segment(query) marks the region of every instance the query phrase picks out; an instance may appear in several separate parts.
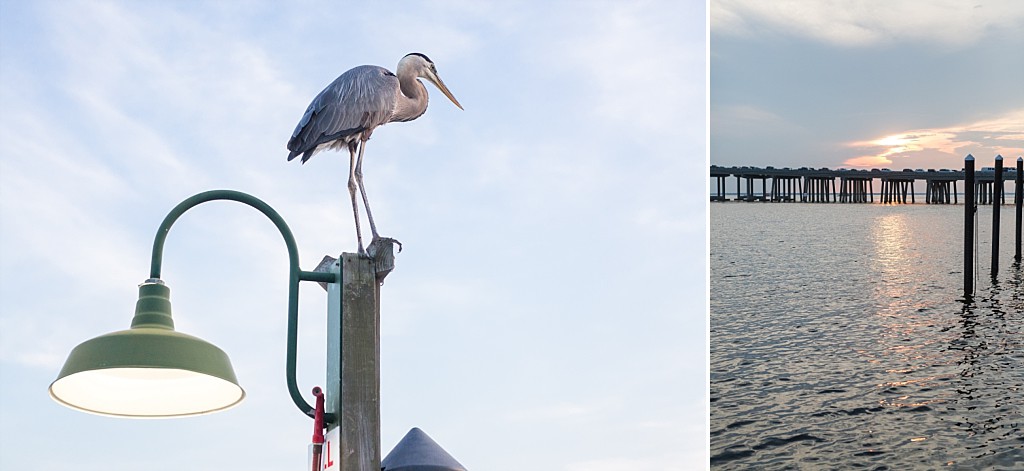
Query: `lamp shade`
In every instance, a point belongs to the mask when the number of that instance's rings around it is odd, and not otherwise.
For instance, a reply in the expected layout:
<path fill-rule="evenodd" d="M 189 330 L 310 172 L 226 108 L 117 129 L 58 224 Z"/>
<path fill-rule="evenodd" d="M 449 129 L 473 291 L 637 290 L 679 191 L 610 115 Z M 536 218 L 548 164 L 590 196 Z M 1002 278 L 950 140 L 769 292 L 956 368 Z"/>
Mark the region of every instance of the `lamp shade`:
<path fill-rule="evenodd" d="M 246 394 L 239 385 L 228 357 L 221 349 L 199 338 L 174 331 L 170 308 L 169 289 L 160 280 L 148 280 L 138 288 L 140 294 L 131 328 L 103 335 L 84 342 L 73 349 L 55 381 L 50 386 L 49 391 L 52 398 L 63 405 L 86 412 L 121 417 L 153 418 L 176 417 L 206 414 L 228 409 L 240 403 Z"/>

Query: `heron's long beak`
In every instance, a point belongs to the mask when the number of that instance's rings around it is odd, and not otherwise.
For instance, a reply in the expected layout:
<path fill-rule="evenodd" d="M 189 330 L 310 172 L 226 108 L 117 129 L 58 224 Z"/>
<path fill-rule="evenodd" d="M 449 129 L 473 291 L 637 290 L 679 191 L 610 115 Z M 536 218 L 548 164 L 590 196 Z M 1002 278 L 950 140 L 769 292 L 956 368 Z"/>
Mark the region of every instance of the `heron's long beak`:
<path fill-rule="evenodd" d="M 461 110 L 465 110 L 449 90 L 439 76 L 436 73 L 430 72 L 426 78 L 432 82 L 439 90 Z"/>

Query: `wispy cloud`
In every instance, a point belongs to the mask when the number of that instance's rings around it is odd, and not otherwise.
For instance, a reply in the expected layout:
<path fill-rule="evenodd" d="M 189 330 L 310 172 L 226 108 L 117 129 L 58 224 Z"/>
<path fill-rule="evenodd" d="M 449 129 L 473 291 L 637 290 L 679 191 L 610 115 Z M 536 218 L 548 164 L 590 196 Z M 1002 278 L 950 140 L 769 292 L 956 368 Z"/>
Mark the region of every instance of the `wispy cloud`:
<path fill-rule="evenodd" d="M 698 453 L 692 453 L 699 456 L 688 456 L 682 453 L 668 452 L 661 456 L 653 456 L 641 459 L 623 458 L 594 459 L 572 463 L 565 467 L 566 471 L 651 471 L 671 469 L 679 469 L 679 464 L 692 462 L 705 461 Z"/>
<path fill-rule="evenodd" d="M 851 142 L 845 145 L 863 153 L 859 156 L 845 160 L 844 165 L 863 167 L 887 166 L 899 161 L 920 162 L 924 156 L 929 158 L 927 162 L 937 162 L 936 158 L 944 156 L 961 158 L 969 152 L 977 156 L 998 155 L 1009 157 L 1024 153 L 1024 109 L 1019 109 L 1001 116 L 962 125 L 933 129 L 917 129 L 904 131 L 869 140 Z"/>
<path fill-rule="evenodd" d="M 593 419 L 593 417 L 607 407 L 602 405 L 565 402 L 533 408 L 525 410 L 520 410 L 509 412 L 506 416 L 506 420 L 513 422 L 519 422 L 538 423 L 567 420 L 570 419 Z"/>
<path fill-rule="evenodd" d="M 64 293 L 63 301 L 85 312 L 107 313 L 100 306 L 126 292 L 145 277 L 147 256 L 156 220 L 177 201 L 197 189 L 223 185 L 222 180 L 242 180 L 248 173 L 236 171 L 221 173 L 225 160 L 246 158 L 259 153 L 266 134 L 252 130 L 265 128 L 272 110 L 293 94 L 258 47 L 202 26 L 196 20 L 153 5 L 134 9 L 121 3 L 40 3 L 38 7 L 50 59 L 62 65 L 60 73 L 38 71 L 46 62 L 4 63 L 0 139 L 4 144 L 0 175 L 0 212 L 3 216 L 1 265 L 6 297 L 1 317 L 0 360 L 52 369 L 73 342 L 98 321 L 95 315 L 61 317 L 60 329 L 46 327 L 55 321 L 37 313 L 54 311 L 48 284 L 77 280 L 73 285 L 90 289 Z M 189 37 L 188 43 L 168 48 L 165 41 L 176 34 Z M 126 327 L 119 316 L 113 328 Z M 283 163 L 283 141 L 277 143 Z"/>
<path fill-rule="evenodd" d="M 934 41 L 950 45 L 964 45 L 973 43 L 983 36 L 997 30 L 1011 30 L 1024 26 L 1024 4 L 1013 0 L 966 2 L 955 0 L 934 0 L 927 2 L 912 0 L 861 0 L 857 1 L 835 0 L 795 0 L 771 2 L 752 0 L 716 0 L 711 3 L 711 25 L 713 33 L 742 36 L 764 33 L 799 36 L 848 47 L 864 46 L 887 40 Z"/>
<path fill-rule="evenodd" d="M 746 137 L 757 135 L 799 134 L 806 133 L 806 129 L 769 110 L 750 105 L 723 105 L 714 107 L 711 111 L 711 128 L 717 137 L 725 138 Z"/>
<path fill-rule="evenodd" d="M 674 84 L 692 82 L 683 78 L 699 79 L 704 71 L 687 68 L 694 60 L 702 58 L 705 50 L 683 40 L 684 36 L 703 32 L 683 31 L 678 28 L 678 18 L 704 14 L 681 1 L 667 12 L 663 3 L 636 2 L 612 3 L 606 8 L 581 9 L 582 18 L 575 24 L 583 29 L 570 36 L 565 44 L 549 48 L 551 55 L 548 59 L 552 67 L 566 68 L 568 72 L 581 77 L 576 83 L 581 87 L 596 86 L 591 109 L 577 112 L 595 112 L 625 133 L 652 133 L 675 136 L 690 131 L 678 127 L 688 107 L 703 109 L 703 90 L 695 87 L 682 87 Z M 703 129 L 691 130 L 701 135 Z"/>

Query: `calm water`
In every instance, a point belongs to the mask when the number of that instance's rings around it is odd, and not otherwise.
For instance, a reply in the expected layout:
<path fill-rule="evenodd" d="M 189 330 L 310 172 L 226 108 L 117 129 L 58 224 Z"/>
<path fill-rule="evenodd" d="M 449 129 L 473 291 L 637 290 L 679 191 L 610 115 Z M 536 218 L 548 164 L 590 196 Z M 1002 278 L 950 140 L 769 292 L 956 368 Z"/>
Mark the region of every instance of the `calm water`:
<path fill-rule="evenodd" d="M 979 208 L 979 271 L 977 292 L 972 304 L 963 303 L 963 206 L 857 204 L 711 203 L 711 309 L 711 463 L 713 469 L 1024 469 L 1024 275 L 1014 263 L 1014 207 L 1002 206 L 1000 270 L 994 282 L 990 275 L 991 207 Z"/>

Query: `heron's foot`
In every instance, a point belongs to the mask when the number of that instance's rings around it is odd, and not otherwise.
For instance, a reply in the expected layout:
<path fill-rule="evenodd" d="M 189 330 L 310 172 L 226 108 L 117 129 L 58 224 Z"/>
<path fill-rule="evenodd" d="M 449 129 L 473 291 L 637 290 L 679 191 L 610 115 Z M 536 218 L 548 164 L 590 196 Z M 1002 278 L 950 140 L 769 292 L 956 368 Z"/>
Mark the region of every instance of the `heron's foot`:
<path fill-rule="evenodd" d="M 375 236 L 368 247 L 368 255 L 373 260 L 377 281 L 382 284 L 384 279 L 394 268 L 394 245 L 398 245 L 398 252 L 402 251 L 402 244 L 395 239 L 387 237 L 379 237 Z"/>
<path fill-rule="evenodd" d="M 381 237 L 375 235 L 371 241 L 370 248 L 383 246 L 386 243 L 388 243 L 399 246 L 397 252 L 400 253 L 402 249 L 402 243 L 396 239 L 388 237 Z"/>
<path fill-rule="evenodd" d="M 396 239 L 388 237 L 384 237 L 374 236 L 366 251 L 369 258 L 376 259 L 380 256 L 387 256 L 394 253 L 394 245 L 398 246 L 397 252 L 400 253 L 402 249 L 402 244 Z"/>

